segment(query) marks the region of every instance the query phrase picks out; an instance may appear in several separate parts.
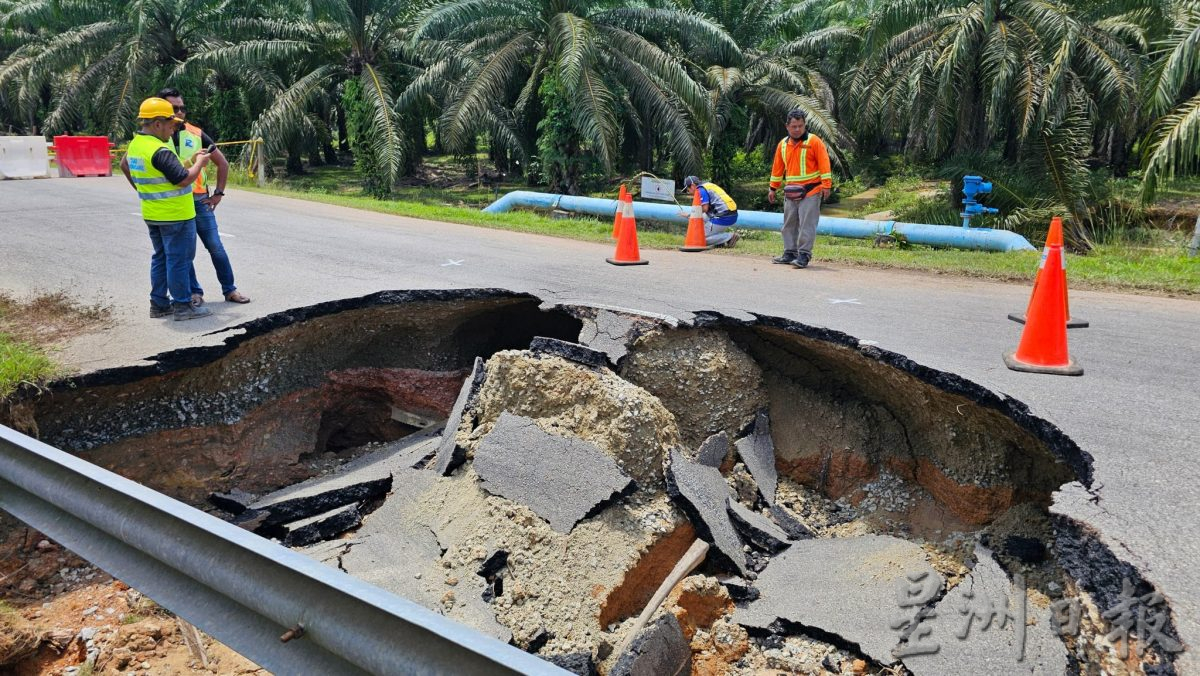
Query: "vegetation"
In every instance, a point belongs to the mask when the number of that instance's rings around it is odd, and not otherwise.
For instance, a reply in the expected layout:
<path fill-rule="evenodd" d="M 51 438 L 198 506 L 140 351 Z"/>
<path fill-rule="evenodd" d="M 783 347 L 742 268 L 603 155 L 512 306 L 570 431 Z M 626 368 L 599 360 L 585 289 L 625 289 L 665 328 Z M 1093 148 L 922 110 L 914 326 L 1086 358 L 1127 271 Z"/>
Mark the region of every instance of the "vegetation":
<path fill-rule="evenodd" d="M 0 290 L 0 400 L 8 396 L 21 384 L 37 385 L 59 375 L 62 369 L 52 358 L 48 350 L 53 346 L 79 333 L 101 325 L 109 320 L 110 310 L 100 305 L 85 306 L 60 293 L 38 293 L 26 299 L 18 299 Z"/>
<path fill-rule="evenodd" d="M 353 164 L 366 194 L 381 198 L 407 186 L 430 182 L 431 157 L 455 157 L 452 168 L 464 181 L 503 173 L 506 178 L 573 194 L 612 188 L 616 180 L 643 172 L 680 178 L 693 172 L 713 176 L 753 209 L 761 199 L 767 161 L 788 109 L 801 108 L 831 148 L 839 181 L 862 189 L 899 174 L 949 182 L 941 197 L 918 204 L 926 217 L 953 220 L 956 183 L 967 173 L 983 173 L 999 186 L 993 203 L 1003 211 L 987 223 L 1036 235 L 1052 213 L 1064 215 L 1071 247 L 1084 252 L 1113 239 L 1111 233 L 1163 224 L 1153 202 L 1200 168 L 1200 0 L 787 0 L 777 4 L 737 0 L 243 0 L 0 0 L 0 130 L 22 133 L 96 132 L 122 139 L 131 133 L 136 102 L 168 83 L 184 91 L 192 117 L 223 141 L 263 137 L 267 152 L 291 177 L 326 164 Z"/>

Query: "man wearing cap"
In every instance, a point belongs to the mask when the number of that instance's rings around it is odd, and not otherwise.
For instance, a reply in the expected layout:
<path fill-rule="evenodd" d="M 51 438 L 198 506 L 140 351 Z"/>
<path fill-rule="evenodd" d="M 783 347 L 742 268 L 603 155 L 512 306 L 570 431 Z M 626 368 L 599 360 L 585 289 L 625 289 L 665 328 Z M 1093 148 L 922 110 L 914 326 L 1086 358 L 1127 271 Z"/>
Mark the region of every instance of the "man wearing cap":
<path fill-rule="evenodd" d="M 195 252 L 196 239 L 195 212 L 191 185 L 209 162 L 209 155 L 203 148 L 190 168 L 185 168 L 168 143 L 179 122 L 170 103 L 154 96 L 142 102 L 138 114 L 139 131 L 135 134 L 121 163 L 121 169 L 138 194 L 143 218 L 147 226 L 154 252 L 151 261 L 151 305 L 150 314 L 152 318 L 172 316 L 176 322 L 211 315 L 210 309 L 192 305 L 189 271 Z"/>
<path fill-rule="evenodd" d="M 225 301 L 237 303 L 249 303 L 250 299 L 237 290 L 230 261 L 219 234 L 215 210 L 223 198 L 229 167 L 227 160 L 218 148 L 209 154 L 212 163 L 217 167 L 216 188 L 210 196 L 202 172 L 193 184 L 193 198 L 195 202 L 197 238 L 207 250 L 215 269 Z M 180 92 L 173 88 L 164 88 L 158 92 L 158 96 L 172 104 L 175 116 L 184 121 L 172 136 L 170 143 L 183 164 L 187 166 L 202 148 L 215 148 L 215 142 L 200 128 L 186 121 L 187 109 Z M 193 263 L 190 269 L 190 279 L 193 303 L 198 305 L 204 304 L 203 290 L 198 281 Z"/>
<path fill-rule="evenodd" d="M 684 189 L 690 196 L 699 190 L 701 206 L 704 214 L 706 245 L 712 247 L 719 246 L 734 247 L 741 236 L 730 229 L 737 222 L 737 203 L 721 187 L 711 182 L 702 182 L 698 176 L 687 176 L 684 181 Z"/>
<path fill-rule="evenodd" d="M 820 138 L 806 130 L 806 118 L 804 112 L 797 109 L 788 113 L 786 125 L 788 136 L 781 140 L 776 149 L 767 200 L 774 205 L 778 189 L 782 184 L 785 199 L 783 228 L 784 254 L 772 260 L 778 264 L 790 264 L 797 268 L 806 268 L 811 259 L 822 200 L 828 198 L 832 186 L 830 162 L 825 144 Z"/>

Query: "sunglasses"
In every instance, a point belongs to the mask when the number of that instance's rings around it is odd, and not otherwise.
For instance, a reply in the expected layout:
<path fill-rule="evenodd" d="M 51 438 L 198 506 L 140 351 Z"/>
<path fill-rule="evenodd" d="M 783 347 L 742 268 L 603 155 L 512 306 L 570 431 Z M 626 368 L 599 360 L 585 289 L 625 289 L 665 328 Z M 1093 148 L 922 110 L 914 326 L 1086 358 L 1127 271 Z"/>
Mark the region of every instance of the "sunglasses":
<path fill-rule="evenodd" d="M 185 115 L 188 111 L 186 107 L 187 106 L 173 106 L 174 112 L 179 113 L 185 113 Z"/>

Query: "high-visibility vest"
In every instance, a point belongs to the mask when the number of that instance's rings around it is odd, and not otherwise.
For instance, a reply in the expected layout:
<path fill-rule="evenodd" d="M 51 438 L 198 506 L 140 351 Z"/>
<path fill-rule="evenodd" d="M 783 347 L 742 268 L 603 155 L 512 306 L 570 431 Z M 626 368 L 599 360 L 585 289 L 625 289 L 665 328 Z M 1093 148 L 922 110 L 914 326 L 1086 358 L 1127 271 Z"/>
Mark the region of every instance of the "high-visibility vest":
<path fill-rule="evenodd" d="M 184 128 L 178 133 L 179 145 L 175 149 L 184 167 L 190 168 L 194 162 L 193 158 L 202 147 L 202 129 L 186 122 Z M 198 176 L 192 187 L 193 193 L 207 195 L 207 189 L 205 185 L 203 171 Z"/>
<path fill-rule="evenodd" d="M 789 137 L 784 137 L 779 143 L 779 151 L 785 172 L 783 176 L 771 176 L 771 182 L 781 181 L 785 184 L 800 184 L 812 182 L 816 180 L 824 181 L 832 179 L 832 173 L 821 173 L 819 167 L 812 171 L 808 172 L 808 154 L 812 141 L 818 137 L 810 133 L 800 145 L 800 154 L 798 163 L 798 174 L 786 174 L 790 170 L 788 159 Z"/>
<path fill-rule="evenodd" d="M 710 198 L 710 203 L 714 208 L 714 217 L 720 217 L 725 216 L 737 210 L 737 205 L 734 199 L 720 187 L 714 183 L 708 182 L 700 186 L 715 196 L 723 203 L 724 211 L 720 211 L 721 205 L 715 204 Z"/>
<path fill-rule="evenodd" d="M 145 220 L 167 222 L 192 220 L 196 215 L 191 186 L 176 186 L 167 179 L 164 174 L 153 166 L 152 159 L 155 153 L 164 148 L 171 150 L 170 144 L 148 134 L 139 133 L 134 136 L 129 145 L 127 157 L 130 173 L 140 200 L 142 215 Z"/>

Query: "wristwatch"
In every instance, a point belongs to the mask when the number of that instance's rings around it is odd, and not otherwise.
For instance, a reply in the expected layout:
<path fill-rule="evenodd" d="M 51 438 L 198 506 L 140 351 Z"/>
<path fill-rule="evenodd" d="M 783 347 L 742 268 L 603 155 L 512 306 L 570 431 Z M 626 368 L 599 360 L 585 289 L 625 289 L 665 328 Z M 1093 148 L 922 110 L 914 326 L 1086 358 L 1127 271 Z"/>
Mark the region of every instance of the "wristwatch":
<path fill-rule="evenodd" d="M 222 196 L 225 194 L 223 190 L 217 190 L 212 193 L 213 196 Z"/>

